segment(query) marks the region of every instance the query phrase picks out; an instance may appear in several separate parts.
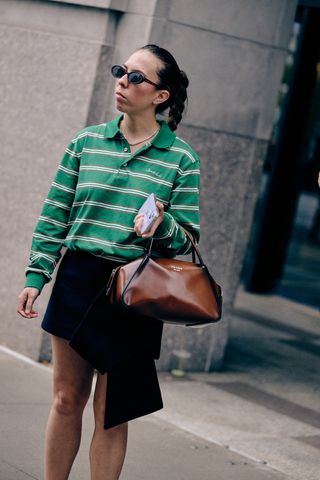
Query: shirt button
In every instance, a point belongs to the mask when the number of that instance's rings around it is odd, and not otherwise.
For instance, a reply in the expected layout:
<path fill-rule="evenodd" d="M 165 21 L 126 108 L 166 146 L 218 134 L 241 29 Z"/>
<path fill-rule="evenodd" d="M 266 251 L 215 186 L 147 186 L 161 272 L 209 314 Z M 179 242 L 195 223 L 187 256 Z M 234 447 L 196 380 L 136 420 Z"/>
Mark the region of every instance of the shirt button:
<path fill-rule="evenodd" d="M 128 152 L 128 147 L 124 147 L 124 152 Z"/>
<path fill-rule="evenodd" d="M 123 166 L 126 167 L 127 167 L 127 163 L 124 163 Z"/>

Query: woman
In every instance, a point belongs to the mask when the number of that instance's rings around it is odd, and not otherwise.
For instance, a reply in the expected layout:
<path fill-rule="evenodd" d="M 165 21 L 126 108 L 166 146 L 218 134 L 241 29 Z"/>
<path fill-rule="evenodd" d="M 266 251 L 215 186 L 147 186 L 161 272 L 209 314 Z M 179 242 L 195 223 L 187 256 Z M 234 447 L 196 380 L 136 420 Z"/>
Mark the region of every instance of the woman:
<path fill-rule="evenodd" d="M 60 264 L 56 280 L 42 325 L 52 336 L 54 379 L 54 398 L 47 425 L 45 456 L 45 480 L 67 479 L 80 444 L 82 414 L 90 394 L 95 367 L 99 369 L 94 396 L 95 429 L 90 450 L 91 479 L 115 480 L 119 478 L 126 452 L 128 420 L 162 408 L 153 359 L 159 358 L 162 330 L 162 324 L 153 325 L 137 320 L 121 318 L 109 310 L 104 298 L 97 301 L 89 317 L 84 315 L 96 295 L 106 283 L 113 268 L 141 256 L 151 237 L 154 237 L 154 254 L 171 257 L 189 252 L 190 242 L 181 227 L 187 229 L 199 241 L 199 159 L 190 147 L 173 133 L 181 119 L 187 95 L 188 79 L 169 52 L 155 45 L 147 45 L 132 54 L 124 64 L 112 66 L 112 74 L 116 78 L 115 93 L 116 107 L 122 114 L 111 122 L 86 128 L 78 132 L 67 148 L 45 203 L 34 233 L 25 287 L 19 297 L 18 312 L 25 318 L 35 318 L 38 314 L 34 309 L 34 303 L 45 283 L 49 281 L 60 256 L 61 247 L 66 246 L 67 250 Z M 104 328 L 102 349 L 105 356 L 101 368 L 77 353 L 95 328 Z M 141 233 L 143 217 L 136 213 L 151 192 L 156 194 L 159 217 L 146 234 Z M 157 114 L 168 109 L 169 113 L 167 121 L 157 119 Z"/>

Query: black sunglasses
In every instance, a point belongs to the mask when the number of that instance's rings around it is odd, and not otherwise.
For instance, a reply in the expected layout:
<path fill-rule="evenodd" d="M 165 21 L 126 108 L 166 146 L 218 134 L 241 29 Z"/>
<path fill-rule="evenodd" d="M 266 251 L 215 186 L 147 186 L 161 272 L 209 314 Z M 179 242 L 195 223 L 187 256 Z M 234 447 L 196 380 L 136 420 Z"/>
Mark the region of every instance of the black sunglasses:
<path fill-rule="evenodd" d="M 129 73 L 127 71 L 123 66 L 119 65 L 114 65 L 111 69 L 112 76 L 119 79 L 126 75 L 128 76 L 128 82 L 135 85 L 142 84 L 140 83 L 146 82 L 156 87 L 160 87 L 157 84 L 151 81 L 141 72 L 137 71 L 133 71 Z"/>

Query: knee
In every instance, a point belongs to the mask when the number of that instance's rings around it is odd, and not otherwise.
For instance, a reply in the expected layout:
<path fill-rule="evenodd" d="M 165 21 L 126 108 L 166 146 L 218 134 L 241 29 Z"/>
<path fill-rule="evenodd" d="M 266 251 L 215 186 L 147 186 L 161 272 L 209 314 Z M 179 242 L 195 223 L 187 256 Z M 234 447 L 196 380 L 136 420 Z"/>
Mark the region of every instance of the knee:
<path fill-rule="evenodd" d="M 54 408 L 58 414 L 66 416 L 78 415 L 81 414 L 86 404 L 88 399 L 86 395 L 80 394 L 72 391 L 64 390 L 58 390 L 55 395 L 53 404 Z"/>

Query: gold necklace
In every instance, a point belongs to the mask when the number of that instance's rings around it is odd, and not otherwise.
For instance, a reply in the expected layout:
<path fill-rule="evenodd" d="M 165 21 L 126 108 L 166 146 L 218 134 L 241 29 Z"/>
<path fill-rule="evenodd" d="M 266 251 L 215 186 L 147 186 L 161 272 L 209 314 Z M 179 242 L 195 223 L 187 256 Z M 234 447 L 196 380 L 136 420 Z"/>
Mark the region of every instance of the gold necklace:
<path fill-rule="evenodd" d="M 131 146 L 135 146 L 148 140 L 155 136 L 160 130 L 160 125 L 151 135 L 144 139 L 138 142 L 134 143 L 129 143 L 129 142 L 127 143 Z"/>

